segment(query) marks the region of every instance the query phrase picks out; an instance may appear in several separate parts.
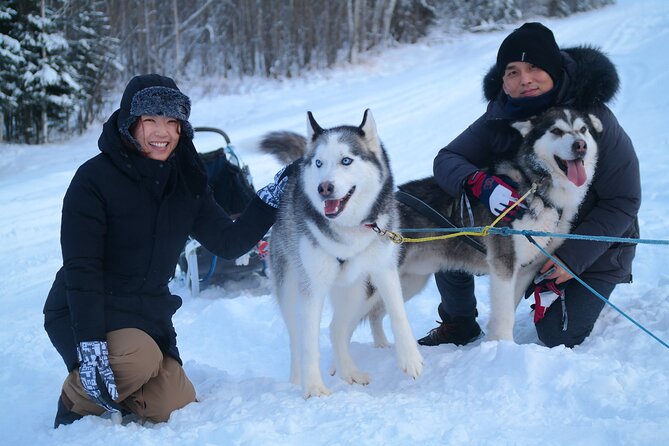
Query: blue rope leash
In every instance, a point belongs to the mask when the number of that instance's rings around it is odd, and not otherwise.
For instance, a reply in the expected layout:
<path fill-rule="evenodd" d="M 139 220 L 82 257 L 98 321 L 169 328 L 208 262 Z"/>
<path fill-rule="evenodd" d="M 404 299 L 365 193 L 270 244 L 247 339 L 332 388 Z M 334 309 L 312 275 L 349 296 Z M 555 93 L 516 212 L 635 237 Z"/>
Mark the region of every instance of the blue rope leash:
<path fill-rule="evenodd" d="M 401 229 L 398 231 L 402 233 L 421 232 L 476 232 L 481 233 L 485 230 L 490 234 L 494 234 L 507 236 L 512 235 L 523 235 L 545 255 L 571 275 L 575 279 L 598 298 L 606 303 L 631 322 L 666 348 L 669 349 L 669 345 L 651 332 L 599 293 L 571 271 L 560 261 L 555 257 L 550 254 L 535 241 L 531 236 L 584 240 L 618 243 L 618 242 L 638 244 L 646 244 L 669 245 L 669 240 L 661 240 L 599 236 L 555 233 L 539 231 L 525 230 L 517 230 L 507 227 L 464 227 L 462 228 L 413 228 Z"/>
<path fill-rule="evenodd" d="M 555 233 L 539 231 L 525 230 L 517 230 L 507 227 L 464 227 L 462 228 L 414 228 L 400 229 L 399 233 L 424 232 L 472 232 L 483 233 L 486 229 L 488 234 L 494 234 L 507 236 L 512 235 L 523 235 L 545 255 L 571 275 L 575 279 L 598 298 L 606 303 L 631 322 L 666 348 L 669 349 L 669 345 L 651 332 L 599 293 L 571 271 L 559 260 L 550 254 L 535 241 L 531 236 L 542 237 L 547 237 L 608 242 L 616 243 L 620 242 L 638 244 L 646 244 L 669 245 L 669 240 L 659 240 L 615 237 Z"/>
<path fill-rule="evenodd" d="M 669 345 L 644 327 L 614 304 L 604 297 L 566 267 L 566 265 L 550 254 L 535 241 L 531 236 L 527 236 L 527 239 L 533 244 L 545 255 L 549 258 L 556 264 L 562 268 L 587 289 L 600 299 L 613 308 L 619 313 L 639 328 L 658 342 L 666 348 L 669 349 Z"/>

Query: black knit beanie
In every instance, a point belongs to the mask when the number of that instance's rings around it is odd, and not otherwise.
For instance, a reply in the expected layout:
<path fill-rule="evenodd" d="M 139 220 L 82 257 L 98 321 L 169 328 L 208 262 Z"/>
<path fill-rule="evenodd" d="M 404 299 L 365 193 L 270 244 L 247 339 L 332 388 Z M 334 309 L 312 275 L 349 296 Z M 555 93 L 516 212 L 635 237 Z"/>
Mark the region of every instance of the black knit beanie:
<path fill-rule="evenodd" d="M 181 124 L 181 135 L 190 139 L 193 137 L 193 129 L 188 120 L 190 115 L 191 105 L 190 99 L 179 90 L 173 79 L 156 74 L 149 74 L 136 76 L 128 83 L 121 99 L 119 114 L 117 125 L 120 133 L 141 151 L 141 147 L 130 133 L 130 128 L 140 116 L 165 116 L 179 120 Z"/>
<path fill-rule="evenodd" d="M 514 30 L 502 43 L 498 51 L 496 64 L 500 77 L 503 77 L 507 65 L 511 62 L 526 62 L 534 65 L 549 73 L 554 83 L 558 83 L 562 75 L 562 61 L 560 50 L 550 29 L 537 22 L 529 22 Z"/>

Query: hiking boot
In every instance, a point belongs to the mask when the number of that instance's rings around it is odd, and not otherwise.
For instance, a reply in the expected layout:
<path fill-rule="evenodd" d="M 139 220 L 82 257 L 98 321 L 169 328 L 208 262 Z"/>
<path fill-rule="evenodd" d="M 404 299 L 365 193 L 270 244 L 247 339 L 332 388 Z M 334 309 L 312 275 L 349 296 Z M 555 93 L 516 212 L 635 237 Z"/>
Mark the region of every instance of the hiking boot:
<path fill-rule="evenodd" d="M 440 325 L 432 330 L 424 337 L 418 340 L 418 344 L 426 346 L 436 346 L 442 344 L 454 344 L 459 346 L 468 344 L 480 338 L 484 335 L 480 327 L 474 318 L 454 318 L 447 319 L 443 322 L 437 321 Z"/>
<path fill-rule="evenodd" d="M 67 425 L 72 423 L 84 417 L 83 416 L 72 411 L 71 408 L 73 404 L 71 402 L 63 393 L 58 399 L 57 412 L 54 422 L 54 428 L 57 429 L 61 425 Z M 67 407 L 69 402 L 69 408 Z"/>

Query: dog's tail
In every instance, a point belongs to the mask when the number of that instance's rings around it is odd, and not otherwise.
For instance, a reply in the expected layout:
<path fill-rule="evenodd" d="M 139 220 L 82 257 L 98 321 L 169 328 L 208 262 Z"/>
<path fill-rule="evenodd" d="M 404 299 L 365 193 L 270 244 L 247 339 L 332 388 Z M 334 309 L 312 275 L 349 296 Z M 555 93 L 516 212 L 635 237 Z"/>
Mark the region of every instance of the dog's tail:
<path fill-rule="evenodd" d="M 261 151 L 275 156 L 282 164 L 288 164 L 304 155 L 306 151 L 306 138 L 299 134 L 287 131 L 274 131 L 266 134 L 260 142 L 259 147 Z"/>

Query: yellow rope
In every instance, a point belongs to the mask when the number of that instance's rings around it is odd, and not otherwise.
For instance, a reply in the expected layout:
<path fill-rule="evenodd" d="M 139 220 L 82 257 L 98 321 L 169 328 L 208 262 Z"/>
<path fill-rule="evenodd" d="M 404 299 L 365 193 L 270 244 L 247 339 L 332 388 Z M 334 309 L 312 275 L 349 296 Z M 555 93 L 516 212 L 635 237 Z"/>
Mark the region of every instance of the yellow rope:
<path fill-rule="evenodd" d="M 389 237 L 391 241 L 397 244 L 408 243 L 417 243 L 441 240 L 451 238 L 462 236 L 477 236 L 482 237 L 487 236 L 490 229 L 492 228 L 512 210 L 523 202 L 530 194 L 535 192 L 537 188 L 537 183 L 534 183 L 528 191 L 514 203 L 503 211 L 491 224 L 486 226 L 479 232 L 469 231 L 465 231 L 443 235 L 417 238 L 410 238 L 404 237 L 400 234 L 389 230 L 383 230 L 377 227 L 374 230 L 381 235 L 385 235 Z"/>

